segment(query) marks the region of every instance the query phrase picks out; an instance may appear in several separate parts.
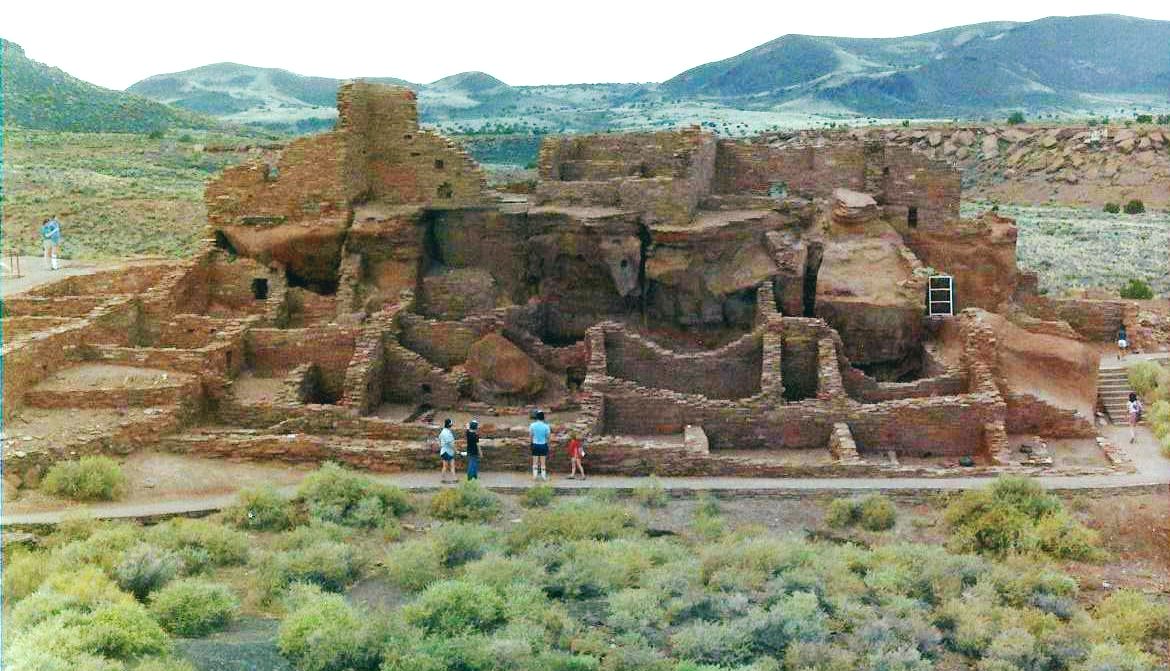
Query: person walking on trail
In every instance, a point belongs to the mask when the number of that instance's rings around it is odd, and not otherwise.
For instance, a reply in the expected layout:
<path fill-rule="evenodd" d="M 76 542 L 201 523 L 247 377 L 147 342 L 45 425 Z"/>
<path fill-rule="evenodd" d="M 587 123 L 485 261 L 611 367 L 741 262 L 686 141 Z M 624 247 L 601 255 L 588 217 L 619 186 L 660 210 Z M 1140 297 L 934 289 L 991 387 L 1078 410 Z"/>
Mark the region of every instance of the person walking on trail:
<path fill-rule="evenodd" d="M 583 468 L 582 461 L 585 455 L 584 443 L 580 438 L 578 433 L 574 431 L 571 435 L 567 446 L 567 450 L 571 465 L 571 472 L 568 477 L 570 479 L 576 479 L 576 474 L 579 470 L 581 480 L 585 480 L 586 476 Z"/>
<path fill-rule="evenodd" d="M 482 453 L 479 445 L 478 424 L 478 420 L 472 419 L 469 423 L 465 433 L 466 447 L 466 455 L 468 459 L 466 480 L 478 480 L 479 463 Z"/>
<path fill-rule="evenodd" d="M 1134 443 L 1136 439 L 1136 427 L 1141 418 L 1143 406 L 1136 393 L 1130 392 L 1127 405 L 1128 415 L 1128 422 L 1130 430 L 1130 443 Z"/>
<path fill-rule="evenodd" d="M 441 479 L 442 483 L 457 481 L 455 466 L 455 438 L 452 429 L 452 420 L 448 418 L 444 420 L 444 426 L 439 435 L 439 454 L 441 461 L 442 472 Z M 452 479 L 446 478 L 449 470 Z"/>
<path fill-rule="evenodd" d="M 548 480 L 546 463 L 549 452 L 549 440 L 552 428 L 545 422 L 545 413 L 538 410 L 535 414 L 535 419 L 530 425 L 532 465 L 533 479 Z"/>
<path fill-rule="evenodd" d="M 1120 360 L 1124 357 L 1129 346 L 1129 341 L 1124 323 L 1122 323 L 1119 329 L 1117 338 L 1118 352 L 1118 359 Z"/>
<path fill-rule="evenodd" d="M 61 226 L 56 216 L 54 216 L 44 220 L 40 228 L 40 232 L 44 254 L 46 269 L 58 270 L 58 257 L 60 249 L 61 235 Z"/>

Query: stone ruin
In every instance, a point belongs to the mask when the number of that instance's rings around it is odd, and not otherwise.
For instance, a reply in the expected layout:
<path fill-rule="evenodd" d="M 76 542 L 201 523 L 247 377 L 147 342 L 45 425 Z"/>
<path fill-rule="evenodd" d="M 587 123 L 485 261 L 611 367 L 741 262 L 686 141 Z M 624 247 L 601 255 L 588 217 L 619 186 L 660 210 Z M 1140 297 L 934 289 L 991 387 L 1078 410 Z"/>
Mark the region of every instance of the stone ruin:
<path fill-rule="evenodd" d="M 432 469 L 435 418 L 478 419 L 491 445 L 488 469 L 523 469 L 530 408 L 549 411 L 558 441 L 571 429 L 587 436 L 593 472 L 676 475 L 940 475 L 968 456 L 979 473 L 1038 468 L 1011 450 L 1012 436 L 1092 437 L 1098 364 L 1090 341 L 1110 340 L 1127 307 L 1120 301 L 1053 300 L 1036 294 L 1035 278 L 1016 271 L 1014 222 L 991 215 L 961 221 L 958 172 L 907 147 L 853 139 L 802 143 L 720 139 L 699 129 L 545 138 L 539 154 L 539 182 L 528 198 L 491 192 L 479 167 L 452 142 L 419 127 L 413 92 L 356 81 L 340 88 L 336 130 L 294 140 L 273 159 L 227 169 L 206 191 L 210 234 L 202 252 L 184 262 L 135 266 L 57 282 L 4 300 L 4 457 L 9 485 L 34 484 L 48 463 L 80 454 L 151 448 L 198 455 L 300 462 L 333 460 L 380 471 Z M 956 316 L 925 317 L 926 280 L 939 272 L 954 276 Z"/>

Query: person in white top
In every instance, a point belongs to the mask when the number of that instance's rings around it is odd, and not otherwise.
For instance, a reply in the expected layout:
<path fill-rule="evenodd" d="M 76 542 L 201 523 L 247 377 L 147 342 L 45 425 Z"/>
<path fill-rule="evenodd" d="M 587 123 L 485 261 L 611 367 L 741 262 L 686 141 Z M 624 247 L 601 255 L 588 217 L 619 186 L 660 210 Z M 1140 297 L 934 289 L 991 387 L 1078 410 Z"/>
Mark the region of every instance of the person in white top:
<path fill-rule="evenodd" d="M 1130 429 L 1130 442 L 1133 443 L 1136 439 L 1136 427 L 1141 418 L 1141 414 L 1143 410 L 1143 406 L 1136 393 L 1130 392 L 1127 405 L 1128 415 L 1128 422 Z"/>
<path fill-rule="evenodd" d="M 448 418 L 444 420 L 444 426 L 439 435 L 439 454 L 441 461 L 442 472 L 441 470 L 441 482 L 452 482 L 457 480 L 455 465 L 455 438 L 452 429 L 452 420 Z M 448 470 L 451 475 L 451 480 L 448 480 L 447 476 Z"/>

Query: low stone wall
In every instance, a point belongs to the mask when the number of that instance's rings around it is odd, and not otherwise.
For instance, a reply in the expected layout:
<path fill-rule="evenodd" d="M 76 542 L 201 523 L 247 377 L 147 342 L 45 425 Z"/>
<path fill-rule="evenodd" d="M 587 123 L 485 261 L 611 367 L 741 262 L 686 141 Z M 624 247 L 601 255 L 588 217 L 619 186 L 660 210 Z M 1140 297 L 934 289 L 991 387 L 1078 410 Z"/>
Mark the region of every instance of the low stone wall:
<path fill-rule="evenodd" d="M 331 394 L 342 397 L 345 387 L 346 372 L 354 353 L 359 330 L 355 327 L 327 325 L 309 327 L 302 329 L 251 329 L 246 336 L 247 364 L 261 377 L 278 377 L 283 376 L 302 363 L 310 362 L 319 365 L 323 383 Z"/>
<path fill-rule="evenodd" d="M 1 302 L 4 318 L 31 316 L 84 317 L 97 307 L 110 300 L 109 296 L 56 296 L 50 297 L 23 295 L 4 297 Z"/>
<path fill-rule="evenodd" d="M 1030 394 L 1010 393 L 1005 394 L 1006 408 L 1005 426 L 1007 432 L 1014 434 L 1025 434 L 1056 438 L 1093 437 L 1097 435 L 1091 419 L 1076 411 L 1056 407 Z"/>
<path fill-rule="evenodd" d="M 605 345 L 607 352 L 607 373 L 615 377 L 631 380 L 647 387 L 697 394 L 716 399 L 737 399 L 759 393 L 762 365 L 762 332 L 753 332 L 722 348 L 707 352 L 680 354 L 672 352 L 637 334 L 630 332 L 620 324 L 608 323 L 605 328 Z"/>

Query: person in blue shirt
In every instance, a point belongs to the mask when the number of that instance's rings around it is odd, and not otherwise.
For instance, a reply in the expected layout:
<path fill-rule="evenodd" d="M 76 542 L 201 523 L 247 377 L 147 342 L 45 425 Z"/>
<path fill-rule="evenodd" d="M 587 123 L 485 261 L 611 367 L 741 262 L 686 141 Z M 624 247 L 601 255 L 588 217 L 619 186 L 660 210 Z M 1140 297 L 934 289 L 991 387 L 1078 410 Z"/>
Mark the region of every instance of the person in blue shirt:
<path fill-rule="evenodd" d="M 47 269 L 58 270 L 58 257 L 60 248 L 61 234 L 61 228 L 60 223 L 54 214 L 54 216 L 45 220 L 40 227 L 40 231 L 44 252 L 45 263 Z"/>
<path fill-rule="evenodd" d="M 529 425 L 531 440 L 532 470 L 534 479 L 540 479 L 547 480 L 547 469 L 546 462 L 549 452 L 549 443 L 551 428 L 545 421 L 545 413 L 538 410 L 535 414 L 535 420 Z"/>

